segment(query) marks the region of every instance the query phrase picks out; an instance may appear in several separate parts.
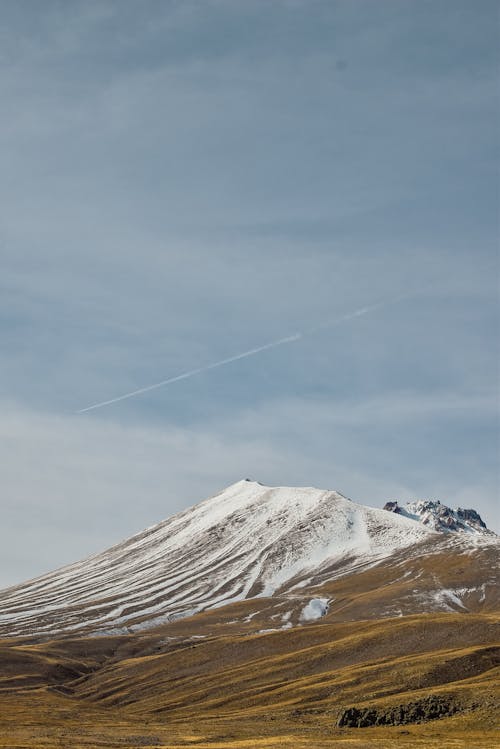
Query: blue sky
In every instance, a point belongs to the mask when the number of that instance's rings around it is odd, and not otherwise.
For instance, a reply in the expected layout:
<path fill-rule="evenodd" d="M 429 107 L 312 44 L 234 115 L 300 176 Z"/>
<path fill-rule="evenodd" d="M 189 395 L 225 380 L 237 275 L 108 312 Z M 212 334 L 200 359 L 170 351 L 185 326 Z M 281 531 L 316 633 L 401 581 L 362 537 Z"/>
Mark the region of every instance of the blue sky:
<path fill-rule="evenodd" d="M 376 506 L 392 498 L 432 497 L 452 505 L 475 506 L 498 531 L 498 97 L 497 4 L 492 2 L 323 2 L 315 0 L 76 2 L 5 0 L 0 8 L 1 98 L 0 338 L 2 510 L 0 583 L 9 584 L 98 550 L 246 476 L 272 484 L 303 484 L 334 488 L 356 500 Z M 85 415 L 76 410 L 401 295 L 403 299 L 332 328 L 324 327 L 298 341 Z"/>

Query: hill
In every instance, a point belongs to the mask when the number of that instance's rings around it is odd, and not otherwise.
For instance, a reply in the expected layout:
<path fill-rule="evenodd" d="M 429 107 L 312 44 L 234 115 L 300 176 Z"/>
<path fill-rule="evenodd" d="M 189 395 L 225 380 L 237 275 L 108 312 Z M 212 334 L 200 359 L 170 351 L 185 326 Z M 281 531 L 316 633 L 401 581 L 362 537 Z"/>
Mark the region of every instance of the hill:
<path fill-rule="evenodd" d="M 375 509 L 356 504 L 336 492 L 308 488 L 268 487 L 245 480 L 104 552 L 1 593 L 0 747 L 75 747 L 204 747 L 208 749 L 307 747 L 494 747 L 498 740 L 499 613 L 497 577 L 499 540 L 472 510 L 458 512 L 436 502 Z"/>

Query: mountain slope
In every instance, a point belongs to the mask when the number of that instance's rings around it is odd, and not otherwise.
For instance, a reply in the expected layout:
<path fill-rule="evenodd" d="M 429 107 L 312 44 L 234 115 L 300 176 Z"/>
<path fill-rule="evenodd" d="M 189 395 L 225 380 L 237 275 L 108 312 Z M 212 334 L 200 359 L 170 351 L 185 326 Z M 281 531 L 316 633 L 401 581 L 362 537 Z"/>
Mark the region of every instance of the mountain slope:
<path fill-rule="evenodd" d="M 438 547 L 450 554 L 481 556 L 499 541 L 496 535 L 458 534 L 444 541 L 441 533 L 401 514 L 359 505 L 334 492 L 311 488 L 269 487 L 247 480 L 234 484 L 213 497 L 97 555 L 0 593 L 0 633 L 6 636 L 37 636 L 74 633 L 97 634 L 124 633 L 175 621 L 205 611 L 216 611 L 248 599 L 270 599 L 265 626 L 279 618 L 282 627 L 318 618 L 328 612 L 332 594 L 319 589 L 347 575 L 360 574 L 374 568 L 390 569 L 399 554 L 404 562 L 433 553 Z M 476 589 L 487 581 L 474 579 Z M 437 605 L 437 609 L 456 610 Z"/>
<path fill-rule="evenodd" d="M 482 748 L 497 746 L 498 674 L 500 659 L 498 616 L 482 614 L 466 616 L 439 613 L 363 622 L 321 623 L 272 633 L 173 640 L 160 631 L 99 638 L 69 638 L 20 645 L 13 639 L 1 642 L 2 672 L 0 695 L 0 748 L 24 747 L 85 749 L 147 746 L 172 749 L 195 745 L 201 749 L 268 749 L 281 748 L 326 749 L 333 745 L 347 749 Z M 350 719 L 355 713 L 369 717 L 361 731 Z"/>
<path fill-rule="evenodd" d="M 476 529 L 424 521 L 428 517 L 448 517 L 442 506 L 427 507 L 422 515 L 374 509 L 355 504 L 337 493 L 315 489 L 271 488 L 246 480 L 92 558 L 0 592 L 0 657 L 0 748 L 23 747 L 89 749 L 122 746 L 152 746 L 173 749 L 195 745 L 203 749 L 325 748 L 331 746 L 387 749 L 496 747 L 500 662 L 497 570 L 499 539 L 468 514 Z"/>

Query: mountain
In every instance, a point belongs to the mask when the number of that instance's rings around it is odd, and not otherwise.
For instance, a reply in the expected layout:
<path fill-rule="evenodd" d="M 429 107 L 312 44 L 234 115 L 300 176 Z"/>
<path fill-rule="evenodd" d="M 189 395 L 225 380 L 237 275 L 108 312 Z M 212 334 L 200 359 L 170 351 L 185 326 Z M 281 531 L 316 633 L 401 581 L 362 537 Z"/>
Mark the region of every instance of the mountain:
<path fill-rule="evenodd" d="M 385 503 L 384 509 L 414 520 L 418 520 L 425 525 L 437 531 L 443 531 L 466 532 L 478 534 L 495 535 L 487 527 L 475 509 L 465 509 L 459 508 L 455 510 L 442 504 L 438 501 L 428 500 L 419 500 L 412 502 L 408 502 L 402 508 L 397 501 Z"/>
<path fill-rule="evenodd" d="M 245 480 L 101 553 L 0 593 L 0 636 L 106 635 L 128 633 L 190 618 L 196 630 L 196 614 L 212 611 L 212 620 L 249 630 L 289 628 L 333 614 L 337 620 L 409 614 L 425 611 L 456 611 L 487 610 L 495 595 L 492 567 L 499 540 L 472 510 L 455 512 L 438 503 L 415 503 L 402 508 L 391 502 L 382 510 L 354 503 L 337 492 L 309 488 L 269 487 Z"/>
<path fill-rule="evenodd" d="M 118 746 L 217 749 L 328 748 L 332 746 L 378 749 L 463 749 L 498 746 L 498 674 L 500 665 L 498 580 L 499 538 L 486 528 L 474 510 L 452 510 L 436 502 L 419 502 L 376 509 L 357 504 L 335 492 L 309 488 L 268 487 L 245 480 L 97 555 L 0 593 L 0 747 L 114 749 Z"/>

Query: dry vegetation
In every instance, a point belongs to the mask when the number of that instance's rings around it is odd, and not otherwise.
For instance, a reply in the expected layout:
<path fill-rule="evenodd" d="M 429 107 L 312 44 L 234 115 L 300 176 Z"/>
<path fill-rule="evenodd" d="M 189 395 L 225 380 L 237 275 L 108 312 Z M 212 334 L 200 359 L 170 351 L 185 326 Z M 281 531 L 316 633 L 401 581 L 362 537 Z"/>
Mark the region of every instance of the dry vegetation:
<path fill-rule="evenodd" d="M 315 624 L 264 634 L 231 632 L 221 623 L 219 634 L 212 614 L 202 615 L 146 633 L 117 637 L 65 639 L 35 643 L 7 640 L 1 642 L 0 717 L 0 747 L 18 748 L 93 747 L 242 747 L 384 747 L 497 747 L 499 734 L 496 724 L 499 667 L 498 618 L 494 613 L 474 614 L 430 614 L 380 620 Z M 434 696 L 453 708 L 451 716 L 420 723 L 364 728 L 336 727 L 346 707 L 369 707 L 379 716 Z M 205 638 L 191 639 L 194 625 L 207 631 Z"/>
<path fill-rule="evenodd" d="M 314 580 L 314 587 L 279 592 L 270 599 L 249 599 L 136 634 L 107 637 L 63 637 L 50 641 L 4 639 L 0 644 L 0 748 L 21 749 L 144 747 L 192 747 L 247 749 L 270 747 L 341 747 L 358 748 L 435 747 L 498 747 L 500 734 L 497 723 L 499 658 L 498 590 L 494 584 L 495 551 L 486 549 L 474 555 L 437 547 L 435 553 L 422 555 L 394 554 L 390 563 L 359 570 L 348 576 L 337 576 L 334 568 L 322 572 L 325 582 Z M 459 588 L 469 591 L 462 598 L 469 611 L 458 606 L 456 613 L 423 613 L 436 590 Z M 325 596 L 332 601 L 328 615 L 318 622 L 297 627 L 304 602 L 314 596 Z M 353 714 L 362 721 L 385 723 L 398 716 L 398 725 L 348 726 Z M 283 630 L 283 614 L 288 614 L 295 627 Z"/>

